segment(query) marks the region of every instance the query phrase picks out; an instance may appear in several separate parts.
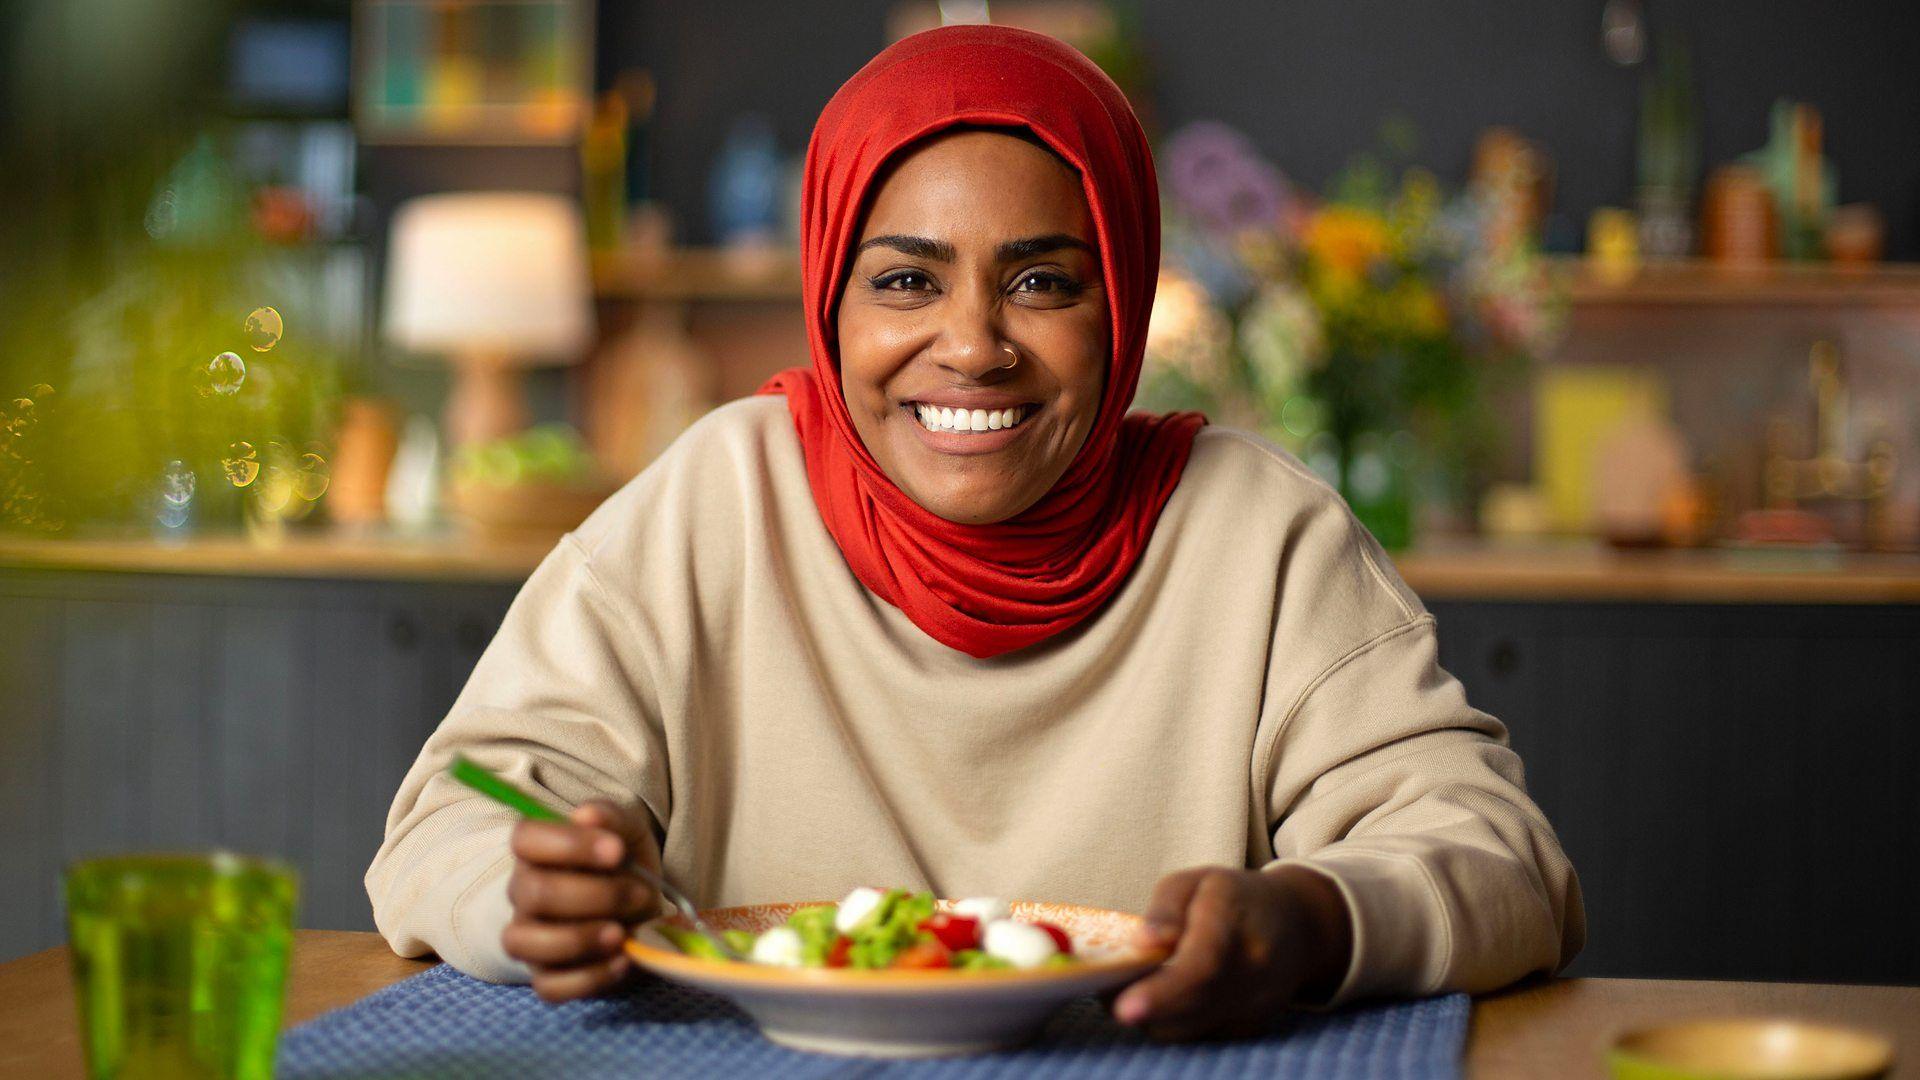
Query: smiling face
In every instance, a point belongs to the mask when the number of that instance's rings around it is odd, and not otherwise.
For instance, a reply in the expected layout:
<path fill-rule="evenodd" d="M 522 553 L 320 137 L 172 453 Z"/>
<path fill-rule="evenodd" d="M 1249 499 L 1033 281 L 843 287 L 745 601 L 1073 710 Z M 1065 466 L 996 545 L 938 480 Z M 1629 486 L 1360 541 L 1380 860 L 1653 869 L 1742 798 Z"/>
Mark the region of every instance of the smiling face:
<path fill-rule="evenodd" d="M 836 316 L 843 397 L 861 440 L 889 478 L 919 505 L 950 521 L 978 524 L 1006 520 L 1036 503 L 1067 470 L 1094 424 L 1109 360 L 1110 322 L 1094 227 L 1077 173 L 1049 151 L 1021 138 L 993 131 L 969 130 L 942 135 L 918 147 L 884 174 L 861 227 Z"/>

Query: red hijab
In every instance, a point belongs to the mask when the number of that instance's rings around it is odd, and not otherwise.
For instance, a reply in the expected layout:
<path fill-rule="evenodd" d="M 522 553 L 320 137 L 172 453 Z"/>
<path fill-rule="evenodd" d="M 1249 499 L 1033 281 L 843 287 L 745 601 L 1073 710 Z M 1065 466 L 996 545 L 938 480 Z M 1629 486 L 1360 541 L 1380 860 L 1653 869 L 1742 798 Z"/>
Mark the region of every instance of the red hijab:
<path fill-rule="evenodd" d="M 787 394 L 818 510 L 857 578 L 936 640 L 976 657 L 991 657 L 1038 642 L 1088 618 L 1126 581 L 1182 473 L 1195 433 L 1206 421 L 1199 413 L 1125 414 L 1139 377 L 1159 261 L 1158 191 L 1150 151 L 1137 119 L 1117 86 L 1079 52 L 1044 35 L 997 26 L 955 26 L 914 34 L 883 51 L 834 94 L 815 126 L 804 169 L 801 252 L 812 365 L 775 375 L 759 392 Z M 1079 171 L 1095 227 L 1111 314 L 1111 361 L 1096 421 L 1072 465 L 1036 504 L 1007 521 L 985 524 L 951 523 L 917 504 L 888 478 L 857 435 L 841 393 L 835 337 L 836 309 L 857 227 L 877 172 L 904 146 L 958 123 L 1027 127 Z"/>

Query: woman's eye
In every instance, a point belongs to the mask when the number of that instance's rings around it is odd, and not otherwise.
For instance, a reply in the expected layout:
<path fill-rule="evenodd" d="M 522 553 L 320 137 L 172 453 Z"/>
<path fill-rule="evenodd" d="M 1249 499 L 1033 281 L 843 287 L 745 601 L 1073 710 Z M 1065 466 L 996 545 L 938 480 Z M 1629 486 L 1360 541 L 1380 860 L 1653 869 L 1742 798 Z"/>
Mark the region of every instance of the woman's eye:
<path fill-rule="evenodd" d="M 1073 284 L 1071 280 L 1059 274 L 1046 272 L 1031 272 L 1022 276 L 1016 284 L 1017 291 L 1029 292 L 1058 293 L 1070 291 Z"/>
<path fill-rule="evenodd" d="M 899 271 L 881 276 L 872 280 L 872 286 L 878 290 L 916 291 L 926 288 L 929 282 L 925 274 L 915 271 Z"/>

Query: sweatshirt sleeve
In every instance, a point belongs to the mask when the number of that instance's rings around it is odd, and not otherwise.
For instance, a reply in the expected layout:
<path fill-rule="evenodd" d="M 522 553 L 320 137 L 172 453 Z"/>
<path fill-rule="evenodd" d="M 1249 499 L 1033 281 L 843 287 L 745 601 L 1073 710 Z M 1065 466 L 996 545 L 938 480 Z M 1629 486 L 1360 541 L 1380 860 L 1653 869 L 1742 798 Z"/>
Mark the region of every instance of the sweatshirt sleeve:
<path fill-rule="evenodd" d="M 523 587 L 450 712 L 426 743 L 402 784 L 388 816 L 384 841 L 365 876 L 377 927 L 398 954 L 412 957 L 432 952 L 466 973 L 493 981 L 527 981 L 526 968 L 506 956 L 499 939 L 511 913 L 505 891 L 512 864 L 507 842 L 517 817 L 447 777 L 445 770 L 455 754 L 464 754 L 557 808 L 568 808 L 597 797 L 647 812 L 658 836 L 669 815 L 665 739 L 656 707 L 644 628 L 613 605 L 579 542 L 571 534 L 548 556 Z"/>
<path fill-rule="evenodd" d="M 1500 722 L 1468 705 L 1461 685 L 1438 665 L 1435 623 L 1410 594 L 1389 584 L 1405 617 L 1337 658 L 1283 705 L 1261 763 L 1267 777 L 1274 866 L 1293 863 L 1318 872 L 1335 882 L 1352 916 L 1354 957 L 1330 1004 L 1358 998 L 1492 990 L 1534 972 L 1555 972 L 1571 961 L 1584 942 L 1585 920 L 1578 880 L 1550 825 L 1525 792 L 1522 767 Z"/>

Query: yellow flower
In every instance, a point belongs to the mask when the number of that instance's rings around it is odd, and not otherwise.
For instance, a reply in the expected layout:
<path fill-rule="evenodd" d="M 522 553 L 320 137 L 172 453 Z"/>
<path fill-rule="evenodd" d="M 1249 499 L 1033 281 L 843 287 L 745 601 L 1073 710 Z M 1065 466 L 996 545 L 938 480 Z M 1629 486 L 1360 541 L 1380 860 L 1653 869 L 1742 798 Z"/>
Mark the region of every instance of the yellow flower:
<path fill-rule="evenodd" d="M 1402 286 L 1402 310 L 1408 326 L 1417 335 L 1434 335 L 1443 332 L 1447 326 L 1447 313 L 1444 305 L 1435 291 L 1424 283 L 1408 282 Z"/>
<path fill-rule="evenodd" d="M 1335 279 L 1359 279 L 1374 262 L 1386 256 L 1390 249 L 1390 236 L 1386 223 L 1376 213 L 1352 207 L 1329 206 L 1316 213 L 1306 229 L 1305 246 L 1310 256 Z"/>
<path fill-rule="evenodd" d="M 1302 278 L 1306 294 L 1315 306 L 1332 318 L 1359 316 L 1373 292 L 1359 275 L 1328 267 L 1309 259 Z"/>

